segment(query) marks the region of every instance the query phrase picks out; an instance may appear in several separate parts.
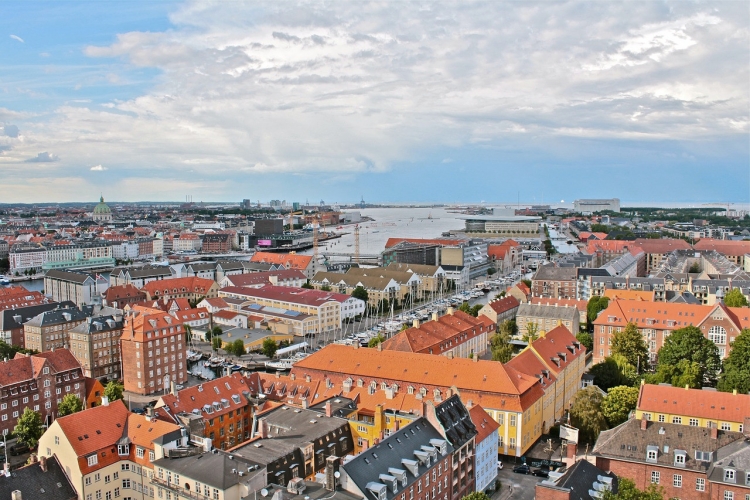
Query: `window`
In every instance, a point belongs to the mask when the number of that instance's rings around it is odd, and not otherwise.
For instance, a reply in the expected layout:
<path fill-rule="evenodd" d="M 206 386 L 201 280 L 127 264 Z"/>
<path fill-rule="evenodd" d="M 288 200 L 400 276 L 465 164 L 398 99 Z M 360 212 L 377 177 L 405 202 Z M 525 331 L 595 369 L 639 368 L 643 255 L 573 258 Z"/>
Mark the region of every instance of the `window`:
<path fill-rule="evenodd" d="M 651 483 L 655 484 L 659 484 L 660 480 L 660 472 L 658 471 L 652 471 L 651 474 Z"/>
<path fill-rule="evenodd" d="M 699 425 L 698 420 L 699 419 L 694 418 L 690 418 L 689 421 L 689 425 L 692 426 L 696 427 Z"/>
<path fill-rule="evenodd" d="M 145 449 L 140 447 L 136 447 L 136 457 L 141 458 L 143 458 L 144 457 Z"/>
<path fill-rule="evenodd" d="M 726 344 L 726 331 L 722 326 L 714 326 L 710 327 L 708 335 L 709 340 L 710 340 L 716 344 Z"/>
<path fill-rule="evenodd" d="M 55 436 L 54 439 L 54 441 L 55 445 L 59 445 L 59 436 Z"/>
<path fill-rule="evenodd" d="M 705 491 L 705 479 L 703 478 L 697 478 L 696 481 L 696 491 Z"/>
<path fill-rule="evenodd" d="M 734 500 L 734 494 L 733 492 L 729 490 L 725 490 L 724 493 L 724 500 Z"/>
<path fill-rule="evenodd" d="M 673 416 L 672 419 L 672 423 L 675 424 L 682 424 L 682 418 L 678 416 Z"/>
<path fill-rule="evenodd" d="M 673 486 L 677 488 L 681 488 L 682 486 L 682 475 L 678 474 L 674 474 L 676 475 L 673 475 Z"/>
<path fill-rule="evenodd" d="M 509 424 L 511 426 L 516 426 L 516 420 L 517 416 L 513 414 L 514 415 L 510 415 Z"/>
<path fill-rule="evenodd" d="M 720 426 L 720 429 L 724 431 L 730 431 L 731 429 L 731 424 L 727 422 L 722 422 Z"/>
<path fill-rule="evenodd" d="M 90 486 L 92 483 L 92 478 L 90 477 L 86 477 L 84 482 L 86 486 Z"/>
<path fill-rule="evenodd" d="M 676 453 L 675 456 L 675 465 L 680 466 L 685 466 L 685 461 L 686 455 L 682 453 Z"/>
<path fill-rule="evenodd" d="M 651 449 L 647 451 L 647 461 L 654 462 L 658 461 L 657 460 L 657 451 L 653 449 Z"/>
<path fill-rule="evenodd" d="M 130 479 L 123 479 L 122 481 L 122 485 L 123 489 L 130 489 L 131 485 L 131 483 Z"/>
<path fill-rule="evenodd" d="M 96 465 L 98 462 L 96 453 L 87 457 L 87 464 L 90 466 Z"/>
<path fill-rule="evenodd" d="M 658 421 L 661 422 L 665 422 L 665 416 L 662 414 L 661 413 L 658 417 Z"/>
<path fill-rule="evenodd" d="M 724 472 L 724 481 L 733 483 L 737 480 L 735 478 L 736 476 L 736 471 L 733 469 L 725 469 Z"/>

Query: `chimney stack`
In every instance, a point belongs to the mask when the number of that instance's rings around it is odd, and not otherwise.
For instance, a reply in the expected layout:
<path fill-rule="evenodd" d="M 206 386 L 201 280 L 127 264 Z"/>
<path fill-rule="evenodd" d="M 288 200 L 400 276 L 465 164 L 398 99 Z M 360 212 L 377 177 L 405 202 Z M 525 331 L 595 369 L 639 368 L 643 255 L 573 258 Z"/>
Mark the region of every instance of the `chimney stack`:
<path fill-rule="evenodd" d="M 448 307 L 447 310 L 447 314 L 449 315 L 453 315 L 454 313 L 454 308 L 452 307 Z"/>
<path fill-rule="evenodd" d="M 333 415 L 332 404 L 330 400 L 326 402 L 324 406 L 325 408 L 325 413 L 326 417 L 332 417 Z"/>
<path fill-rule="evenodd" d="M 717 424 L 712 424 L 711 428 L 710 429 L 710 435 L 711 439 L 718 439 L 718 427 L 715 425 Z"/>
<path fill-rule="evenodd" d="M 577 449 L 577 443 L 570 441 L 567 443 L 566 450 L 566 458 L 568 459 L 573 463 L 574 463 L 576 459 Z"/>
<path fill-rule="evenodd" d="M 432 320 L 434 321 L 438 321 L 438 314 L 437 312 L 433 312 L 432 315 Z"/>
<path fill-rule="evenodd" d="M 420 327 L 420 323 L 419 319 L 414 319 L 413 322 L 413 328 L 418 328 Z"/>
<path fill-rule="evenodd" d="M 258 422 L 259 426 L 259 430 L 260 438 L 263 439 L 267 439 L 268 437 L 268 428 L 266 422 L 262 419 Z"/>
<path fill-rule="evenodd" d="M 47 457 L 42 456 L 42 457 L 39 458 L 40 468 L 41 468 L 42 472 L 47 472 Z"/>
<path fill-rule="evenodd" d="M 743 434 L 744 434 L 746 438 L 750 439 L 750 416 L 748 416 L 744 418 L 743 427 Z"/>
<path fill-rule="evenodd" d="M 338 461 L 339 461 L 338 457 L 332 455 L 326 458 L 325 475 L 325 489 L 332 492 L 336 490 L 336 485 L 337 479 L 336 475 L 338 472 L 339 465 Z"/>
<path fill-rule="evenodd" d="M 11 494 L 11 500 L 22 500 L 22 492 L 19 490 L 13 490 Z"/>
<path fill-rule="evenodd" d="M 647 420 L 644 418 L 642 418 L 640 424 L 641 431 L 642 430 L 647 430 L 648 424 L 648 420 Z"/>

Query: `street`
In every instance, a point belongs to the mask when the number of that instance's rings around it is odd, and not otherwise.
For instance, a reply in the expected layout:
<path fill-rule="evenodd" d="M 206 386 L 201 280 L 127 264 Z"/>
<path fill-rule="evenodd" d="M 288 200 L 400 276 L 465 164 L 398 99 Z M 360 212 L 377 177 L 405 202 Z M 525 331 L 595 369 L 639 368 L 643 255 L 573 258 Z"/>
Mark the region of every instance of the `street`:
<path fill-rule="evenodd" d="M 498 472 L 498 478 L 502 484 L 501 488 L 492 496 L 493 500 L 505 499 L 510 498 L 514 500 L 532 500 L 535 496 L 535 485 L 544 479 L 537 476 L 513 473 L 512 468 L 516 465 L 508 462 L 503 469 Z M 507 495 L 510 491 L 510 496 Z"/>

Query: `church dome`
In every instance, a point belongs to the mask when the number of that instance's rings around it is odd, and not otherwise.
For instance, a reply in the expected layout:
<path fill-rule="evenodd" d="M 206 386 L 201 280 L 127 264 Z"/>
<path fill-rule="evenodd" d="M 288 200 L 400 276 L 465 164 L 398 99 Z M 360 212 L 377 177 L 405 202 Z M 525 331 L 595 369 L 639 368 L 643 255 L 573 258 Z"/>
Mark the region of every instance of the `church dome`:
<path fill-rule="evenodd" d="M 111 209 L 104 202 L 103 195 L 100 199 L 100 203 L 95 206 L 93 213 L 96 214 L 109 214 L 111 213 Z"/>

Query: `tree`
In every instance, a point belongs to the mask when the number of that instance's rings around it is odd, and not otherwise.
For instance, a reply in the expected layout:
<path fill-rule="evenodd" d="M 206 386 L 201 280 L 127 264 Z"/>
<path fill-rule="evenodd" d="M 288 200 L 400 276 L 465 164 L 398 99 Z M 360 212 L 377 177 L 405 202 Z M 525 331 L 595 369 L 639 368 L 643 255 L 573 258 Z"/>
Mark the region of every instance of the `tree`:
<path fill-rule="evenodd" d="M 461 500 L 490 500 L 490 498 L 487 494 L 482 491 L 474 491 L 463 497 L 462 498 Z"/>
<path fill-rule="evenodd" d="M 620 477 L 618 480 L 618 492 L 607 491 L 602 495 L 602 500 L 663 500 L 663 488 L 651 482 L 645 490 L 639 490 L 631 479 Z"/>
<path fill-rule="evenodd" d="M 521 282 L 525 284 L 530 290 L 532 286 L 532 284 L 531 280 L 527 279 L 522 279 Z"/>
<path fill-rule="evenodd" d="M 463 312 L 470 315 L 471 307 L 468 302 L 464 301 L 459 307 L 458 310 Z"/>
<path fill-rule="evenodd" d="M 228 344 L 225 348 L 227 352 L 238 357 L 244 355 L 246 352 L 245 348 L 244 343 L 241 338 L 236 340 Z"/>
<path fill-rule="evenodd" d="M 591 328 L 595 320 L 600 312 L 604 310 L 608 307 L 609 297 L 604 297 L 594 296 L 587 302 L 587 316 L 588 324 Z"/>
<path fill-rule="evenodd" d="M 688 271 L 688 273 L 700 273 L 701 271 L 701 267 L 699 263 L 700 262 L 694 262 L 690 267 Z"/>
<path fill-rule="evenodd" d="M 217 351 L 222 348 L 223 344 L 223 342 L 220 336 L 213 336 L 211 340 L 212 350 Z"/>
<path fill-rule="evenodd" d="M 368 341 L 368 347 L 371 348 L 377 347 L 380 344 L 385 341 L 385 337 L 381 334 L 378 334 L 378 335 L 372 338 Z"/>
<path fill-rule="evenodd" d="M 596 387 L 590 386 L 577 392 L 570 411 L 571 418 L 573 426 L 578 428 L 583 442 L 593 443 L 597 438 L 600 432 L 607 429 L 607 422 L 601 410 L 601 405 L 604 398 Z"/>
<path fill-rule="evenodd" d="M 631 411 L 635 409 L 639 393 L 639 389 L 635 387 L 625 386 L 617 386 L 610 389 L 607 395 L 603 400 L 601 406 L 601 410 L 610 426 L 614 427 L 626 421 Z"/>
<path fill-rule="evenodd" d="M 588 333 L 582 332 L 576 335 L 576 339 L 584 346 L 589 353 L 593 351 L 593 337 Z"/>
<path fill-rule="evenodd" d="M 739 288 L 733 288 L 725 295 L 724 300 L 724 304 L 729 307 L 748 307 L 748 301 Z"/>
<path fill-rule="evenodd" d="M 728 357 L 724 360 L 722 373 L 716 388 L 720 391 L 729 392 L 735 390 L 742 394 L 747 394 L 750 390 L 750 329 L 745 328 L 740 333 L 732 344 Z"/>
<path fill-rule="evenodd" d="M 308 280 L 307 282 L 302 285 L 301 288 L 310 289 L 314 289 L 313 285 L 310 284 Z"/>
<path fill-rule="evenodd" d="M 41 414 L 32 410 L 28 407 L 26 407 L 23 413 L 19 418 L 13 432 L 17 437 L 19 441 L 25 444 L 30 448 L 36 447 L 39 439 L 43 433 Z"/>
<path fill-rule="evenodd" d="M 114 401 L 123 399 L 123 393 L 124 389 L 123 385 L 114 380 L 110 380 L 107 384 L 104 391 L 104 396 L 107 397 L 109 402 L 114 402 Z"/>
<path fill-rule="evenodd" d="M 612 339 L 612 353 L 624 356 L 627 362 L 640 370 L 644 369 L 648 360 L 648 347 L 637 327 L 634 323 L 628 323 L 624 329 L 615 333 Z"/>
<path fill-rule="evenodd" d="M 490 342 L 491 353 L 493 361 L 498 361 L 502 363 L 506 363 L 512 359 L 513 351 L 513 347 L 510 343 L 511 337 L 510 331 L 512 331 L 509 327 L 505 325 L 506 321 L 499 329 L 498 333 L 491 337 Z"/>
<path fill-rule="evenodd" d="M 504 332 L 509 338 L 518 333 L 518 328 L 515 319 L 509 319 L 498 325 L 498 332 Z"/>
<path fill-rule="evenodd" d="M 626 384 L 627 383 L 621 369 L 612 357 L 607 357 L 601 362 L 592 366 L 589 371 L 589 374 L 594 377 L 594 383 L 600 388 L 607 392 L 610 388 Z"/>
<path fill-rule="evenodd" d="M 261 351 L 265 356 L 269 358 L 273 358 L 278 348 L 276 341 L 269 337 L 264 339 L 262 344 Z"/>
<path fill-rule="evenodd" d="M 534 341 L 538 336 L 539 328 L 537 322 L 527 322 L 525 332 L 523 339 L 525 342 L 530 343 Z"/>
<path fill-rule="evenodd" d="M 485 306 L 482 304 L 476 304 L 470 308 L 469 312 L 472 316 L 477 317 L 479 313 L 479 311 Z"/>
<path fill-rule="evenodd" d="M 323 291 L 329 292 L 333 290 L 332 289 L 329 285 L 324 285 L 319 288 Z"/>
<path fill-rule="evenodd" d="M 670 384 L 676 387 L 682 387 L 701 388 L 703 385 L 702 370 L 697 362 L 686 359 L 682 359 L 675 365 L 670 365 L 663 363 L 659 363 L 655 374 L 646 376 L 646 381 L 653 384 L 666 383 Z"/>
<path fill-rule="evenodd" d="M 699 378 L 703 384 L 714 385 L 721 365 L 717 346 L 710 340 L 704 337 L 700 329 L 694 326 L 688 326 L 673 331 L 665 341 L 659 352 L 658 358 L 657 373 L 661 365 L 678 365 L 682 359 L 696 362 L 700 369 Z"/>
<path fill-rule="evenodd" d="M 67 394 L 58 405 L 58 416 L 60 417 L 72 414 L 82 410 L 83 408 L 83 402 L 74 394 Z"/>

